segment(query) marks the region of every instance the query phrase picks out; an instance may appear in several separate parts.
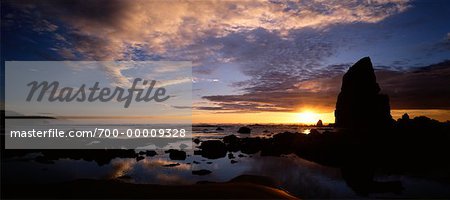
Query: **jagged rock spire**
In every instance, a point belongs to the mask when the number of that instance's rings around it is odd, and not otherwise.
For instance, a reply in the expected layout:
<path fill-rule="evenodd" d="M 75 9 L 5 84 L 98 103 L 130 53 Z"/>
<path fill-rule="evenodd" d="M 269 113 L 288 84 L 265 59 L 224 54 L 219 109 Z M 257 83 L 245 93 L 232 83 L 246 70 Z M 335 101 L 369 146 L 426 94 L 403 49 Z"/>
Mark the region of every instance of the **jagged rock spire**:
<path fill-rule="evenodd" d="M 336 127 L 360 129 L 368 129 L 381 128 L 390 126 L 392 119 L 390 111 L 389 99 L 387 95 L 379 94 L 380 88 L 377 82 L 371 60 L 369 57 L 364 57 L 354 64 L 346 73 L 343 77 L 341 91 L 337 100 L 335 114 L 335 123 Z"/>

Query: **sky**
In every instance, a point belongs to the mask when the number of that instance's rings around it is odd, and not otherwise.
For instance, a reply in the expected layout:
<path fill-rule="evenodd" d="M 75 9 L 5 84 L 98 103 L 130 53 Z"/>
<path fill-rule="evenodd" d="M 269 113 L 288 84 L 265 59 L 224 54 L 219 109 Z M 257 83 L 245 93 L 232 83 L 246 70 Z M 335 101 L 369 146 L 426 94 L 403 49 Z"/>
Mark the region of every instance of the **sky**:
<path fill-rule="evenodd" d="M 371 56 L 382 92 L 390 96 L 391 115 L 396 119 L 406 112 L 414 116 L 424 115 L 443 121 L 450 120 L 450 6 L 450 2 L 445 0 L 374 0 L 324 1 L 320 0 L 288 1 L 151 1 L 147 0 L 125 1 L 83 1 L 79 0 L 47 1 L 1 1 L 1 49 L 2 69 L 5 61 L 112 61 L 192 61 L 192 110 L 194 123 L 312 123 L 320 118 L 326 123 L 334 122 L 334 109 L 343 74 L 354 63 L 364 56 Z M 121 67 L 104 68 L 112 81 L 130 81 Z"/>
<path fill-rule="evenodd" d="M 62 124 L 70 120 L 74 122 L 107 123 L 119 123 L 148 124 L 149 120 L 153 123 L 191 123 L 192 85 L 191 62 L 143 61 L 51 61 L 7 61 L 5 67 L 6 76 L 5 99 L 5 105 L 6 115 L 50 116 L 63 119 Z M 127 68 L 121 71 L 122 78 L 117 78 L 114 71 L 105 72 L 105 68 Z M 49 84 L 49 89 L 39 89 L 39 84 L 45 83 Z M 130 94 L 129 88 L 134 88 L 141 91 L 133 91 L 133 98 Z M 94 94 L 90 89 L 97 83 L 97 90 Z M 63 101 L 49 99 L 63 98 Z"/>

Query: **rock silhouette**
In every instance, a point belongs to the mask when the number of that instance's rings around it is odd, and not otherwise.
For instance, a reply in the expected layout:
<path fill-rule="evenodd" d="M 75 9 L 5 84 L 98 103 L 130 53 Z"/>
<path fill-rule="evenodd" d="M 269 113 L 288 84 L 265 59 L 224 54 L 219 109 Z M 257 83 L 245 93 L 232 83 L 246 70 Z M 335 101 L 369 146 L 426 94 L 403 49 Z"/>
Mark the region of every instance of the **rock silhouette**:
<path fill-rule="evenodd" d="M 343 80 L 341 90 L 337 100 L 335 114 L 335 126 L 343 128 L 360 129 L 375 128 L 373 127 L 384 128 L 389 127 L 392 123 L 392 118 L 390 114 L 390 110 L 389 99 L 387 95 L 379 94 L 380 88 L 377 82 L 372 64 L 369 56 L 361 59 L 352 66 L 343 77 Z"/>
<path fill-rule="evenodd" d="M 236 132 L 243 134 L 250 134 L 251 133 L 251 129 L 248 127 L 240 127 L 238 131 Z"/>
<path fill-rule="evenodd" d="M 198 148 L 202 150 L 198 153 L 201 155 L 206 158 L 211 159 L 216 159 L 220 158 L 225 157 L 227 153 L 227 149 L 225 143 L 219 140 L 209 140 L 201 143 L 202 144 Z"/>
<path fill-rule="evenodd" d="M 317 127 L 322 127 L 323 125 L 323 124 L 322 120 L 318 120 L 318 122 L 316 124 Z"/>
<path fill-rule="evenodd" d="M 186 158 L 186 152 L 179 150 L 172 149 L 165 151 L 165 153 L 169 153 L 169 158 L 172 160 L 185 160 Z"/>

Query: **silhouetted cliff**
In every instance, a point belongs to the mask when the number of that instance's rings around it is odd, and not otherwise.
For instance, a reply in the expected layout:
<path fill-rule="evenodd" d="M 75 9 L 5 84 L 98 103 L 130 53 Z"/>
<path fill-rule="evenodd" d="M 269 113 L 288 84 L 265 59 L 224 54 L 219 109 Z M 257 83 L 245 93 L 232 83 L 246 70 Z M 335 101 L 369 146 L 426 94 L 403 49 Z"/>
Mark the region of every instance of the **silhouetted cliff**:
<path fill-rule="evenodd" d="M 363 129 L 384 128 L 389 127 L 392 123 L 392 118 L 390 114 L 390 110 L 389 99 L 387 95 L 379 94 L 380 88 L 377 82 L 372 64 L 369 57 L 365 57 L 354 64 L 343 77 L 342 87 L 336 104 L 335 117 L 335 123 L 336 127 L 359 129 L 357 130 Z"/>

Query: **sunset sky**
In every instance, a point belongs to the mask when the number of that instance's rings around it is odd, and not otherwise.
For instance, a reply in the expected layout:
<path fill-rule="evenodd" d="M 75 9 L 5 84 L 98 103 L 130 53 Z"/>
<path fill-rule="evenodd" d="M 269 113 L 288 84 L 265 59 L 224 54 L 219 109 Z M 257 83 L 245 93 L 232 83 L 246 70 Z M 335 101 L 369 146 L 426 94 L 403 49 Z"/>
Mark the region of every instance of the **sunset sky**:
<path fill-rule="evenodd" d="M 382 92 L 390 96 L 391 112 L 395 119 L 407 112 L 413 116 L 424 115 L 443 121 L 450 120 L 450 1 L 442 0 L 406 1 L 402 0 L 300 1 L 174 1 L 150 1 L 146 0 L 128 1 L 64 1 L 24 1 L 1 1 L 1 65 L 4 69 L 4 61 L 59 61 L 63 60 L 84 61 L 136 60 L 141 61 L 191 61 L 193 80 L 193 123 L 314 123 L 320 118 L 326 123 L 335 122 L 333 114 L 337 96 L 340 90 L 342 76 L 351 65 L 362 57 L 371 56 Z M 120 68 L 104 69 L 112 80 L 132 80 Z"/>

